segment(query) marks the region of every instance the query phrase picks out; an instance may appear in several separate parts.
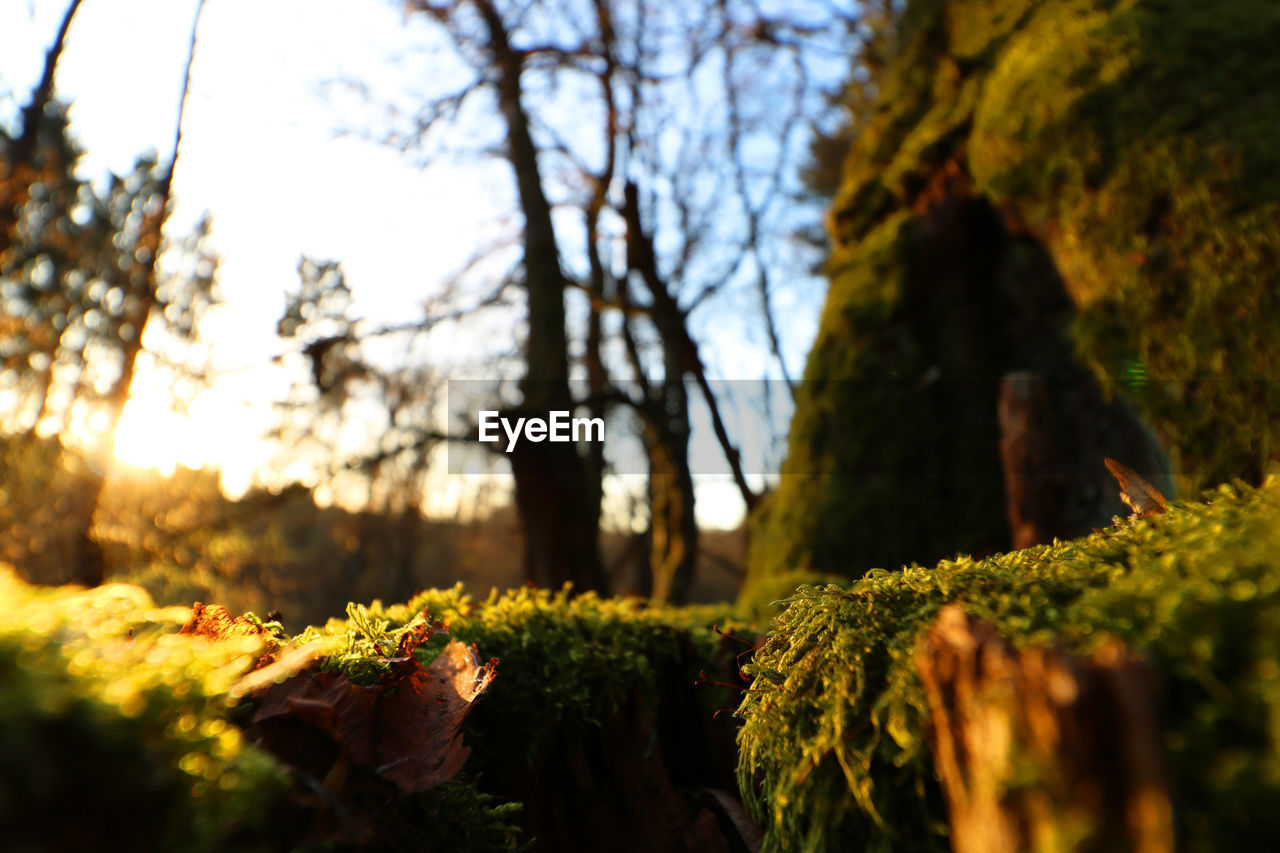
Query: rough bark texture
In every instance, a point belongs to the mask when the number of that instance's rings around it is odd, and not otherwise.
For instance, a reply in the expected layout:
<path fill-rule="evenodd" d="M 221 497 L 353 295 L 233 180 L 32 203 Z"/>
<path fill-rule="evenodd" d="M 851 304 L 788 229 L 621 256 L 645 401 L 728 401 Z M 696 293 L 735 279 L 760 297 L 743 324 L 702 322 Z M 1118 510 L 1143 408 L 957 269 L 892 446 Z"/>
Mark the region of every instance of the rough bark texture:
<path fill-rule="evenodd" d="M 945 606 L 918 649 L 917 662 L 930 706 L 934 763 L 948 801 L 953 849 L 958 853 L 1001 853 L 1005 851 L 1120 850 L 1165 853 L 1174 849 L 1171 806 L 1163 769 L 1159 725 L 1154 709 L 1154 678 L 1150 670 L 1119 643 L 1106 644 L 1086 659 L 1042 647 L 1015 651 L 991 625 L 968 616 L 957 605 Z"/>

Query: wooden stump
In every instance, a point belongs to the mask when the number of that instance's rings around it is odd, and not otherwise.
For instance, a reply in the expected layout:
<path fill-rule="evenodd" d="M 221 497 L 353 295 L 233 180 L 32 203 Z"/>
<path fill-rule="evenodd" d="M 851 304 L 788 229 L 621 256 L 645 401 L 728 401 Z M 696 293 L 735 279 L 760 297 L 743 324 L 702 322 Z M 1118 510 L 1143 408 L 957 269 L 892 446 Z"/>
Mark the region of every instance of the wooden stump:
<path fill-rule="evenodd" d="M 1053 417 L 1044 379 L 1031 371 L 1008 373 L 1001 381 L 998 400 L 998 418 L 1000 429 L 1000 453 L 1005 487 L 1006 507 L 1013 549 L 1021 549 L 1049 541 L 1064 532 L 1060 508 L 1064 487 L 1060 474 L 1065 465 L 1057 455 L 1053 438 Z"/>
<path fill-rule="evenodd" d="M 1170 853 L 1174 848 L 1171 807 L 1163 770 L 1158 723 L 1154 711 L 1154 679 L 1150 669 L 1118 642 L 1107 644 L 1085 659 L 1047 648 L 1015 649 L 989 624 L 965 614 L 957 604 L 944 607 L 917 650 L 917 663 L 927 694 L 932 721 L 931 744 L 936 770 L 948 802 L 953 848 L 957 853 L 1002 853 L 1006 851 L 1132 850 L 1141 853 Z"/>

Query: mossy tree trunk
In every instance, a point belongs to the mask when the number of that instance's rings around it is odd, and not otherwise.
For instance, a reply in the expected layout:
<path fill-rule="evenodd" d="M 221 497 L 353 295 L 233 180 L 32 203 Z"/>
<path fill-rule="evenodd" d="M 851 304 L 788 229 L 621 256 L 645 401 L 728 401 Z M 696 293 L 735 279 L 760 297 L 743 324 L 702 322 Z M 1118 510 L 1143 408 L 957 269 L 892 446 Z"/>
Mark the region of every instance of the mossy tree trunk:
<path fill-rule="evenodd" d="M 798 401 L 781 485 L 758 524 L 746 597 L 768 590 L 768 576 L 799 568 L 857 576 L 874 567 L 893 569 L 912 562 L 925 564 L 960 553 L 982 554 L 1085 534 L 1124 509 L 1102 463 L 1103 456 L 1126 457 L 1144 475 L 1167 487 L 1159 446 L 1130 407 L 1108 394 L 1078 356 L 1070 332 L 1076 311 L 1046 250 L 976 191 L 959 155 L 942 164 L 914 193 L 911 206 L 835 253 L 831 267 L 832 287 Z M 1041 388 L 1032 411 L 1018 409 L 1005 386 L 1009 374 L 1033 375 Z M 1002 387 L 1006 394 L 1004 423 L 1000 418 Z"/>
<path fill-rule="evenodd" d="M 1122 461 L 1168 495 L 1175 475 L 1183 493 L 1236 476 L 1255 482 L 1277 453 L 1280 386 L 1270 378 L 1280 342 L 1276 259 L 1280 193 L 1275 94 L 1280 84 L 1280 7 L 1262 0 L 1144 3 L 1006 1 L 981 4 L 913 0 L 896 6 L 861 59 L 866 79 L 849 90 L 854 121 L 829 224 L 833 247 L 828 302 L 799 397 L 783 481 L 764 518 L 752 567 L 752 585 L 797 568 L 857 575 L 869 568 L 978 550 L 999 537 L 1006 513 L 1001 466 L 960 481 L 947 457 L 966 441 L 987 442 L 997 384 L 1008 371 L 1035 371 L 1046 384 L 1045 435 L 1025 439 L 1055 449 L 1059 534 L 1073 535 L 1123 512 L 1101 466 L 1104 455 Z M 1001 356 L 969 396 L 973 424 L 929 400 L 957 396 L 921 386 L 956 381 L 955 345 L 972 338 L 974 309 L 949 301 L 943 287 L 967 274 L 979 279 L 969 293 L 989 305 L 977 338 Z M 1005 234 L 995 243 L 976 240 L 971 216 L 939 217 L 959 186 L 954 176 L 965 178 L 968 214 L 998 218 Z M 1047 538 L 1053 525 L 1043 518 L 1034 536 Z"/>

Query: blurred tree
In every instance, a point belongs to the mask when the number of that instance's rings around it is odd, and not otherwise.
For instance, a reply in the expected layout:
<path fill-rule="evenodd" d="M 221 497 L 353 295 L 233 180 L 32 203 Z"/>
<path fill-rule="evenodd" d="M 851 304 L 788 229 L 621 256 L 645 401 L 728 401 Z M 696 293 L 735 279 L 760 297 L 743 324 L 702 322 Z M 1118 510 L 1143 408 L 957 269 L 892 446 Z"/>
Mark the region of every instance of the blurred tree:
<path fill-rule="evenodd" d="M 0 435 L 0 560 L 17 568 L 28 581 L 51 584 L 79 581 L 77 569 L 83 558 L 84 541 L 80 527 L 83 519 L 92 516 L 94 507 L 90 500 L 96 475 L 86 458 L 72 449 L 64 449 L 55 437 L 41 437 L 32 433 Z"/>
<path fill-rule="evenodd" d="M 73 0 L 64 14 L 53 43 L 47 52 L 41 76 L 32 93 L 30 101 L 22 111 L 22 129 L 15 138 L 6 137 L 6 156 L 0 166 L 0 263 L 11 265 L 9 256 L 18 240 L 18 220 L 21 209 L 30 196 L 31 187 L 45 181 L 60 187 L 64 174 L 69 152 L 64 149 L 43 147 L 40 139 L 47 111 L 54 107 L 53 92 L 54 75 L 65 44 L 67 33 L 82 0 Z"/>
<path fill-rule="evenodd" d="M 451 127 L 481 138 L 474 115 L 498 118 L 501 139 L 479 145 L 509 166 L 521 229 L 512 255 L 486 247 L 471 277 L 490 282 L 479 300 L 451 292 L 419 328 L 457 318 L 459 303 L 482 307 L 520 303 L 528 312 L 518 356 L 520 403 L 508 413 L 517 416 L 583 408 L 598 417 L 621 405 L 634 414 L 649 460 L 649 565 L 638 592 L 680 600 L 687 592 L 699 551 L 689 446 L 691 387 L 698 387 L 746 504 L 756 500 L 721 416 L 696 329 L 714 314 L 760 336 L 774 357 L 773 373 L 790 382 L 772 305 L 798 257 L 813 260 L 818 211 L 795 176 L 812 112 L 827 108 L 826 86 L 840 83 L 854 13 L 819 0 L 776 9 L 748 3 L 619 4 L 598 0 L 527 5 L 475 0 L 468 2 L 410 2 L 448 38 L 449 54 L 435 57 L 457 87 L 426 97 L 407 123 L 393 123 L 388 140 L 438 159 Z M 526 578 L 547 587 L 571 580 L 581 589 L 602 589 L 606 583 L 596 545 L 605 458 L 602 447 L 521 443 L 510 457 L 524 536 Z M 504 256 L 514 263 L 494 275 Z"/>
<path fill-rule="evenodd" d="M 86 483 L 75 537 L 80 543 L 72 578 L 92 584 L 102 581 L 102 556 L 91 534 L 93 511 L 112 457 L 116 429 L 129 394 L 149 323 L 169 339 L 152 354 L 161 361 L 194 339 L 199 318 L 212 303 L 216 260 L 207 248 L 208 221 L 203 221 L 181 247 L 181 258 L 165 270 L 158 263 L 166 248 L 162 234 L 169 212 L 172 181 L 181 139 L 181 109 L 169 163 L 161 167 L 154 157 L 141 158 L 129 176 L 112 176 L 103 191 L 75 175 L 81 151 L 69 136 L 66 108 L 53 99 L 53 79 L 67 33 L 80 0 L 69 5 L 41 76 L 23 113 L 24 125 L 15 136 L 0 131 L 0 317 L 6 334 L 0 344 L 0 389 L 12 402 L 1 425 L 8 432 L 56 432 L 87 445 L 89 467 L 94 475 Z M 195 32 L 194 25 L 182 100 L 185 104 Z"/>
<path fill-rule="evenodd" d="M 300 455 L 327 461 L 330 492 L 347 493 L 363 491 L 360 539 L 373 541 L 377 527 L 392 575 L 375 595 L 409 595 L 418 587 L 412 555 L 420 550 L 426 467 L 438 436 L 430 429 L 434 383 L 417 367 L 370 357 L 366 350 L 377 348 L 368 338 L 386 337 L 396 330 L 381 329 L 366 334 L 354 313 L 352 295 L 340 263 L 303 257 L 298 265 L 300 287 L 286 295 L 286 306 L 276 332 L 289 348 L 280 361 L 292 361 L 305 372 L 306 380 L 293 385 L 273 435 L 289 448 L 290 461 Z M 354 424 L 362 424 L 361 435 L 377 434 L 380 443 L 371 451 L 349 440 Z"/>

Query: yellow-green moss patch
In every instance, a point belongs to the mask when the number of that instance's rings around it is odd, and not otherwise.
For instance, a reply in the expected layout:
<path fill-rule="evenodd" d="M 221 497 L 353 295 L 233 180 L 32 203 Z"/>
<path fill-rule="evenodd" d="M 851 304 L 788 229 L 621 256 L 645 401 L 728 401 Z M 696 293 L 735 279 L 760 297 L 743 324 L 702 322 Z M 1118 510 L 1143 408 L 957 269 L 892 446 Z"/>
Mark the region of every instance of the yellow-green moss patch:
<path fill-rule="evenodd" d="M 6 828 L 6 842 L 22 848 L 123 846 L 201 850 L 222 850 L 232 837 L 262 825 L 270 792 L 282 787 L 282 772 L 265 756 L 243 743 L 239 729 L 230 721 L 227 691 L 264 649 L 261 637 L 242 637 L 218 643 L 176 632 L 191 612 L 185 608 L 156 608 L 143 590 L 117 583 L 86 591 L 75 587 L 48 589 L 25 585 L 6 568 L 0 570 L 0 824 Z"/>
<path fill-rule="evenodd" d="M 755 680 L 739 711 L 746 721 L 740 737 L 740 778 L 774 844 L 789 850 L 946 850 L 945 815 L 924 736 L 928 710 L 912 657 L 919 637 L 942 606 L 953 601 L 996 625 L 1019 646 L 1058 638 L 1083 651 L 1109 636 L 1119 637 L 1149 657 L 1161 675 L 1164 742 L 1172 771 L 1177 825 L 1187 850 L 1261 849 L 1280 845 L 1280 814 L 1272 807 L 1280 795 L 1280 510 L 1280 481 L 1273 477 L 1260 489 L 1222 487 L 1201 503 L 1179 505 L 1158 519 L 1122 524 L 1089 537 L 976 560 L 964 558 L 893 572 L 876 571 L 848 586 L 804 587 L 788 602 L 750 668 Z"/>

